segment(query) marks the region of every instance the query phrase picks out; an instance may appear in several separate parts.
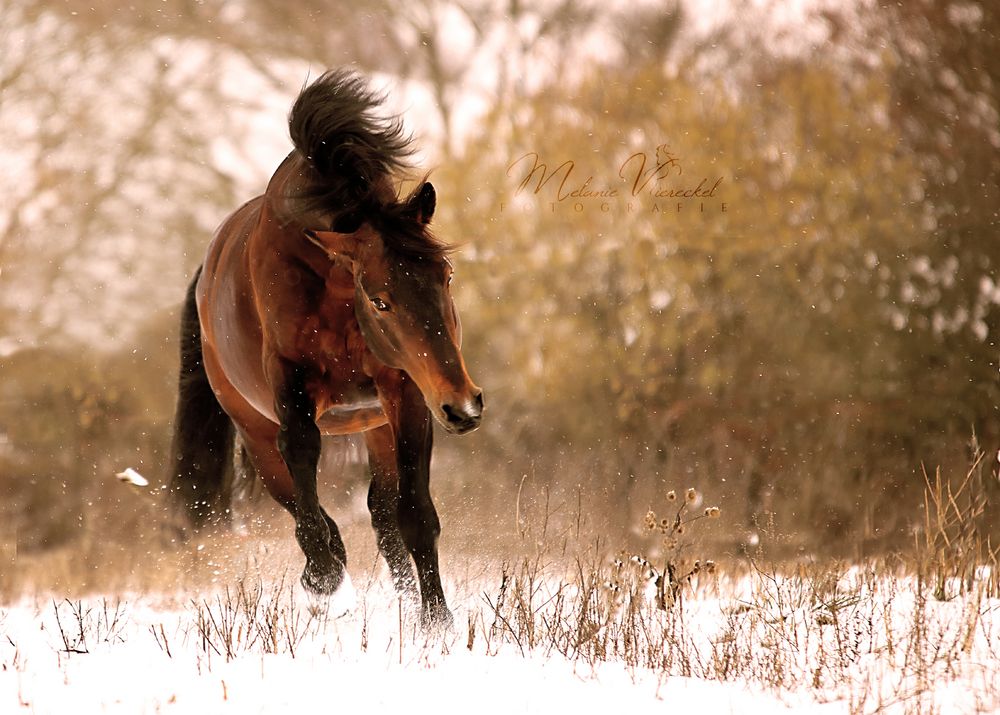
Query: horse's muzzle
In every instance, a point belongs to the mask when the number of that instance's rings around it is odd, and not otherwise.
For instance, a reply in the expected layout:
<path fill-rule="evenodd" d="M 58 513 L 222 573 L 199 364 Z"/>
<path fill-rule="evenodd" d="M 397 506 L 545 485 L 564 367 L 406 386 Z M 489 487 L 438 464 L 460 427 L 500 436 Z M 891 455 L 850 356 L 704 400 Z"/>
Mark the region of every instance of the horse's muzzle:
<path fill-rule="evenodd" d="M 444 417 L 442 423 L 449 432 L 456 434 L 463 434 L 474 430 L 479 426 L 484 406 L 482 389 L 477 388 L 471 397 L 464 400 L 455 399 L 441 404 L 441 412 Z"/>

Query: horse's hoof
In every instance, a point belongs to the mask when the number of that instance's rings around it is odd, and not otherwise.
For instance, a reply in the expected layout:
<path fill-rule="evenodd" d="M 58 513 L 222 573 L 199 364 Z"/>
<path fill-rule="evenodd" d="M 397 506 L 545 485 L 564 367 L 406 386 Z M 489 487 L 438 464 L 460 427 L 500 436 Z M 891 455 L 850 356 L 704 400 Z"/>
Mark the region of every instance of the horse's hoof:
<path fill-rule="evenodd" d="M 406 581 L 399 581 L 394 584 L 394 589 L 397 599 L 401 602 L 404 609 L 407 613 L 411 613 L 415 616 L 421 613 L 422 606 L 420 594 L 415 583 L 411 580 Z"/>
<path fill-rule="evenodd" d="M 421 616 L 421 625 L 423 630 L 428 633 L 436 634 L 438 633 L 443 634 L 454 630 L 454 619 L 452 614 L 445 604 L 436 604 L 423 608 Z"/>
<path fill-rule="evenodd" d="M 347 574 L 344 566 L 327 571 L 318 571 L 312 568 L 307 564 L 301 576 L 301 584 L 307 592 L 321 597 L 329 596 L 335 592 Z"/>
<path fill-rule="evenodd" d="M 308 567 L 302 574 L 301 581 L 307 595 L 309 611 L 315 615 L 323 614 L 337 619 L 352 612 L 356 606 L 357 596 L 349 575 L 345 569 L 338 574 L 324 574 L 319 577 L 310 573 Z"/>

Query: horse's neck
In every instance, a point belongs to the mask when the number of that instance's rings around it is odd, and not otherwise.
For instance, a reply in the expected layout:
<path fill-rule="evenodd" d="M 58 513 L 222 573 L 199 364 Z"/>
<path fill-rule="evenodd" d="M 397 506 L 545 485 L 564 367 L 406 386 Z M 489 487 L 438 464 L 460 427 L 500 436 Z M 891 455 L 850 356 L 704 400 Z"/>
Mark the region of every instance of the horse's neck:
<path fill-rule="evenodd" d="M 310 231 L 321 230 L 323 222 L 316 218 L 316 227 L 304 225 L 301 215 L 291 220 L 282 215 L 289 187 L 288 182 L 294 180 L 304 163 L 294 152 L 279 166 L 268 185 L 260 210 L 256 230 L 250 239 L 253 245 L 250 252 L 257 256 L 256 262 L 252 261 L 257 270 L 265 272 L 273 270 L 273 261 L 277 259 L 280 263 L 308 267 L 311 272 L 324 279 L 327 285 L 327 290 L 340 299 L 353 297 L 354 276 L 349 263 L 331 258 L 322 247 L 309 238 Z"/>
<path fill-rule="evenodd" d="M 328 221 L 318 213 L 293 212 L 291 198 L 298 194 L 308 167 L 305 161 L 297 151 L 292 151 L 277 168 L 269 181 L 264 194 L 265 203 L 274 218 L 284 225 L 292 223 L 297 224 L 300 230 L 326 230 Z"/>
<path fill-rule="evenodd" d="M 264 195 L 272 200 L 284 197 L 287 193 L 290 179 L 296 174 L 300 174 L 305 163 L 294 149 L 279 165 L 269 181 Z"/>

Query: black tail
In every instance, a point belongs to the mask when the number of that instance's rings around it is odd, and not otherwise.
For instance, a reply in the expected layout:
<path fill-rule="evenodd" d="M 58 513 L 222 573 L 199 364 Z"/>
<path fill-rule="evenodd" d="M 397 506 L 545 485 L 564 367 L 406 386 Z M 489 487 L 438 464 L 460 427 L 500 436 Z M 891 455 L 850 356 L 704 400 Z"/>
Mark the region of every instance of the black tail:
<path fill-rule="evenodd" d="M 196 287 L 201 271 L 199 267 L 187 291 L 180 322 L 180 369 L 172 451 L 171 493 L 178 504 L 185 510 L 195 528 L 211 523 L 227 522 L 229 518 L 232 486 L 234 431 L 233 424 L 220 405 L 208 380 L 203 363 L 200 326 L 196 302 Z"/>
<path fill-rule="evenodd" d="M 338 212 L 362 207 L 372 200 L 376 182 L 395 171 L 407 168 L 408 158 L 412 153 L 411 139 L 404 131 L 398 118 L 384 118 L 377 113 L 386 97 L 369 89 L 364 79 L 350 70 L 339 69 L 326 72 L 301 92 L 295 102 L 289 116 L 289 130 L 294 146 L 313 169 L 313 175 L 299 193 L 297 210 L 304 212 L 317 210 Z"/>

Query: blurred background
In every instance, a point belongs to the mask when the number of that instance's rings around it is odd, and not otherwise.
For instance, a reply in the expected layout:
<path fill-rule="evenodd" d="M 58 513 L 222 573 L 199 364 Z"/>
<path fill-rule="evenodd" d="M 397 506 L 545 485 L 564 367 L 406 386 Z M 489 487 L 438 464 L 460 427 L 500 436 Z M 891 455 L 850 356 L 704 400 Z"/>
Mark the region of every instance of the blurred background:
<path fill-rule="evenodd" d="M 160 531 L 177 366 L 176 322 L 182 293 L 219 221 L 260 191 L 289 148 L 285 115 L 303 83 L 330 67 L 349 64 L 371 76 L 417 136 L 439 194 L 438 234 L 460 244 L 454 290 L 463 318 L 466 360 L 487 397 L 488 414 L 479 432 L 462 439 L 438 434 L 433 481 L 446 529 L 515 522 L 515 502 L 584 516 L 594 533 L 625 541 L 669 489 L 695 486 L 724 509 L 719 534 L 735 551 L 767 530 L 798 551 L 860 554 L 904 546 L 921 524 L 925 469 L 961 480 L 980 451 L 973 481 L 990 502 L 980 527 L 998 529 L 1000 265 L 1000 6 L 990 0 L 906 2 L 605 2 L 490 0 L 378 0 L 374 2 L 177 0 L 137 3 L 128 11 L 103 0 L 0 0 L 0 543 L 10 564 L 57 551 L 68 562 L 93 559 L 95 544 L 128 545 Z M 353 443 L 333 441 L 323 475 L 332 512 L 353 513 L 364 497 L 363 457 Z M 113 479 L 127 465 L 151 478 L 149 491 L 130 490 Z M 270 525 L 271 506 L 247 506 L 290 543 L 289 519 Z"/>

